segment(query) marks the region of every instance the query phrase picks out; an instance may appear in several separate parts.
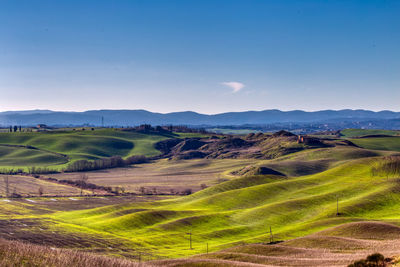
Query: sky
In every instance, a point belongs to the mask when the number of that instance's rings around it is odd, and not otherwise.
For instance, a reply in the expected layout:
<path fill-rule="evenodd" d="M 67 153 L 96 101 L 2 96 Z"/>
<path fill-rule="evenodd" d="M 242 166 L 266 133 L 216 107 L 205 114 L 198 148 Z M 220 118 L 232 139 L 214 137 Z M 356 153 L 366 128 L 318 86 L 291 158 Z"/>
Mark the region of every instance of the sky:
<path fill-rule="evenodd" d="M 276 109 L 286 110 L 359 109 L 400 111 L 400 1 L 381 0 L 377 1 L 327 0 L 258 0 L 227 1 L 219 0 L 158 0 L 49 0 L 0 0 L 0 111 L 13 110 L 46 109 L 65 111 L 80 111 L 96 109 L 142 109 L 163 113 L 189 110 L 209 114 L 232 111 Z"/>

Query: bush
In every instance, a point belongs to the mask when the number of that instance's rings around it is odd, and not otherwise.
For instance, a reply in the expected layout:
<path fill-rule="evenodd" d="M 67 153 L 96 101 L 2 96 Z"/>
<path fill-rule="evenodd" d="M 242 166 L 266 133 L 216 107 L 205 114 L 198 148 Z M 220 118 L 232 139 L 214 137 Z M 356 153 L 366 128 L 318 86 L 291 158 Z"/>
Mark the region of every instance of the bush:
<path fill-rule="evenodd" d="M 182 193 L 184 195 L 188 195 L 192 194 L 192 189 L 188 188 L 188 189 L 183 190 Z"/>
<path fill-rule="evenodd" d="M 382 267 L 387 266 L 387 262 L 390 262 L 390 259 L 385 259 L 385 258 L 382 254 L 378 253 L 374 253 L 366 257 L 366 259 L 363 259 L 355 261 L 351 264 L 347 266 L 350 267 Z"/>

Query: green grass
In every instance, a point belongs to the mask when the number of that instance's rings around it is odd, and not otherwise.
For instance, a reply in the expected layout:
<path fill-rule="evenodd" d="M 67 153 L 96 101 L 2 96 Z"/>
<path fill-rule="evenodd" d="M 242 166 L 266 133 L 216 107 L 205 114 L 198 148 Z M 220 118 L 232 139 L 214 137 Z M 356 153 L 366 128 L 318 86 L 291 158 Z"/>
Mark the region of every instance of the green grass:
<path fill-rule="evenodd" d="M 57 165 L 66 163 L 69 160 L 65 157 L 56 153 L 52 153 L 47 151 L 43 151 L 35 149 L 31 149 L 24 147 L 17 147 L 0 145 L 0 166 L 14 166 L 33 165 L 37 166 L 48 165 Z"/>
<path fill-rule="evenodd" d="M 211 252 L 243 243 L 266 242 L 269 238 L 268 230 L 271 225 L 276 239 L 285 240 L 303 236 L 334 226 L 349 222 L 364 220 L 380 220 L 400 224 L 400 193 L 399 180 L 395 178 L 386 179 L 385 175 L 373 177 L 371 169 L 378 160 L 384 160 L 382 156 L 396 151 L 400 142 L 400 137 L 351 139 L 358 145 L 369 149 L 345 146 L 312 149 L 286 155 L 274 160 L 242 160 L 247 164 L 271 166 L 286 173 L 289 177 L 275 176 L 255 176 L 235 178 L 231 180 L 208 188 L 186 197 L 152 202 L 132 202 L 85 210 L 50 212 L 43 215 L 30 215 L 27 207 L 21 206 L 18 210 L 4 204 L 2 208 L 18 212 L 16 216 L 31 217 L 45 222 L 50 231 L 63 231 L 66 235 L 79 234 L 100 236 L 122 240 L 133 246 L 138 246 L 150 253 L 168 257 L 178 257 L 204 253 L 207 242 Z M 107 130 L 90 132 L 48 133 L 45 139 L 41 139 L 44 135 L 25 134 L 5 135 L 0 137 L 0 142 L 17 142 L 38 147 L 46 151 L 57 148 L 58 152 L 64 153 L 73 158 L 77 155 L 97 157 L 110 149 L 124 157 L 138 152 L 151 154 L 156 152 L 152 146 L 155 141 L 168 137 L 143 135 L 136 133 Z M 239 166 L 227 160 L 213 163 L 221 167 L 221 172 Z M 188 232 L 193 234 L 193 250 L 188 249 Z M 200 161 L 187 161 L 208 168 L 215 167 Z M 338 197 L 341 216 L 336 217 L 336 201 Z M 78 146 L 64 144 L 68 141 L 83 142 Z M 168 160 L 162 163 L 168 165 Z"/>
<path fill-rule="evenodd" d="M 30 146 L 37 149 L 31 149 L 20 147 L 12 147 L 0 146 L 0 167 L 5 168 L 19 167 L 24 168 L 31 166 L 49 166 L 53 169 L 59 169 L 64 168 L 67 162 L 84 159 L 91 160 L 107 157 L 115 156 L 128 157 L 134 155 L 154 156 L 161 153 L 154 148 L 154 144 L 159 141 L 169 138 L 174 137 L 174 135 L 166 135 L 148 134 L 110 129 L 97 129 L 94 131 L 74 131 L 32 132 L 0 133 L 0 145 L 7 145 Z M 181 137 L 194 136 L 197 134 L 181 134 Z M 180 135 L 175 136 L 180 137 Z"/>
<path fill-rule="evenodd" d="M 277 239 L 288 239 L 306 235 L 328 227 L 351 221 L 357 221 L 363 219 L 374 219 L 395 221 L 400 223 L 400 197 L 397 180 L 371 175 L 371 167 L 376 158 L 350 161 L 320 173 L 296 178 L 285 178 L 273 176 L 245 177 L 235 179 L 201 191 L 188 197 L 151 203 L 136 203 L 113 206 L 81 211 L 55 213 L 52 218 L 68 229 L 74 225 L 99 233 L 106 233 L 130 240 L 150 251 L 155 251 L 163 256 L 174 257 L 203 253 L 205 244 L 209 242 L 211 250 L 216 250 L 244 242 L 249 243 L 269 240 L 267 230 L 271 225 Z M 188 250 L 187 234 L 191 230 L 193 234 L 194 250 Z M 336 217 L 336 199 L 339 195 L 341 217 Z"/>
<path fill-rule="evenodd" d="M 400 137 L 375 137 L 371 138 L 368 138 L 350 139 L 352 142 L 361 147 L 368 149 L 374 150 L 393 151 L 400 151 Z"/>
<path fill-rule="evenodd" d="M 346 138 L 350 138 L 363 136 L 370 135 L 391 135 L 393 136 L 400 135 L 400 131 L 389 130 L 371 129 L 344 129 L 346 130 L 341 130 L 340 133 Z"/>

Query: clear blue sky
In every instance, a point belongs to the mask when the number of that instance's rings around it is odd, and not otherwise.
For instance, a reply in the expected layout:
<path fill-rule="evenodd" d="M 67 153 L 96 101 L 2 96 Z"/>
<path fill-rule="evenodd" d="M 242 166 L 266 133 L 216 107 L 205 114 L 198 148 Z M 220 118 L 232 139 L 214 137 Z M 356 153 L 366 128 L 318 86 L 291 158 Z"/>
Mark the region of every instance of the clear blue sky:
<path fill-rule="evenodd" d="M 204 113 L 250 110 L 277 109 L 288 110 L 299 109 L 308 110 L 358 108 L 377 110 L 400 110 L 400 1 L 306 0 L 302 1 L 268 0 L 253 1 L 249 0 L 233 1 L 211 0 L 183 1 L 121 0 L 117 1 L 61 0 L 42 1 L 38 0 L 1 0 L 0 8 L 0 110 L 42 109 L 65 110 L 112 109 L 144 109 L 160 112 L 192 110 Z"/>

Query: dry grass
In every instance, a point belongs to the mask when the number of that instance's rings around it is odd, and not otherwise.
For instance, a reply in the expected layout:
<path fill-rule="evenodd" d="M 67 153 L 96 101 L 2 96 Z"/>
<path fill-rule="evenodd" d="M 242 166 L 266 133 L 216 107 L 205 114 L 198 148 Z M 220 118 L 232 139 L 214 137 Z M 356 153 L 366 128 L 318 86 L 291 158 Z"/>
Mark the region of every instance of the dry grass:
<path fill-rule="evenodd" d="M 239 246 L 208 254 L 197 255 L 191 258 L 159 261 L 152 262 L 161 266 L 180 267 L 199 266 L 203 267 L 214 266 L 222 267 L 229 266 L 346 266 L 356 260 L 364 258 L 373 253 L 379 252 L 393 259 L 400 254 L 400 238 L 391 236 L 394 233 L 400 228 L 391 224 L 379 222 L 369 221 L 365 222 L 349 223 L 335 227 L 307 236 L 283 242 L 275 245 L 258 243 Z M 379 238 L 369 239 L 377 234 Z M 353 237 L 342 237 L 351 235 Z"/>
<path fill-rule="evenodd" d="M 139 188 L 144 187 L 152 192 L 155 187 L 158 193 L 165 193 L 170 194 L 172 189 L 175 192 L 180 192 L 188 188 L 195 192 L 201 189 L 201 184 L 205 184 L 211 186 L 218 183 L 218 179 L 224 177 L 222 173 L 228 170 L 245 166 L 251 163 L 258 162 L 254 160 L 218 159 L 182 160 L 168 160 L 164 159 L 151 163 L 138 165 L 128 168 L 119 168 L 87 172 L 85 173 L 90 177 L 88 182 L 98 185 L 116 187 L 124 187 L 127 192 L 131 192 L 140 193 Z M 63 179 L 74 180 L 78 179 L 82 173 L 61 173 L 48 176 L 61 180 Z"/>
<path fill-rule="evenodd" d="M 75 250 L 61 249 L 24 243 L 17 241 L 9 241 L 4 239 L 0 239 L 0 266 L 38 266 L 59 267 L 63 266 L 74 267 L 104 267 L 108 266 L 121 267 L 150 266 L 146 264 L 141 264 L 124 259 L 102 256 L 80 252 Z"/>
<path fill-rule="evenodd" d="M 0 196 L 5 196 L 5 185 L 3 177 L 8 176 L 9 182 L 9 194 L 15 192 L 25 197 L 28 196 L 39 196 L 39 188 L 43 188 L 43 196 L 50 195 L 79 195 L 80 191 L 78 188 L 70 186 L 42 180 L 27 176 L 13 175 L 0 175 Z"/>

